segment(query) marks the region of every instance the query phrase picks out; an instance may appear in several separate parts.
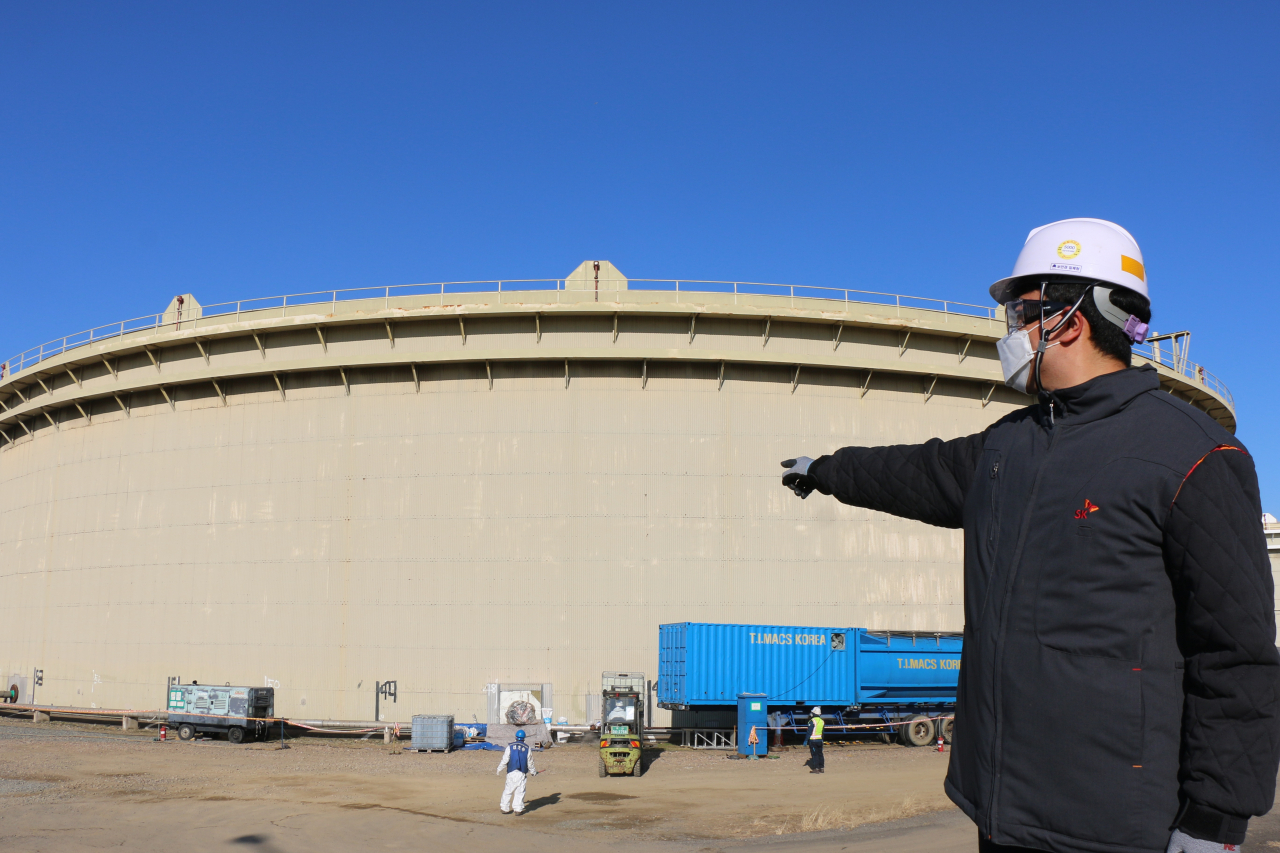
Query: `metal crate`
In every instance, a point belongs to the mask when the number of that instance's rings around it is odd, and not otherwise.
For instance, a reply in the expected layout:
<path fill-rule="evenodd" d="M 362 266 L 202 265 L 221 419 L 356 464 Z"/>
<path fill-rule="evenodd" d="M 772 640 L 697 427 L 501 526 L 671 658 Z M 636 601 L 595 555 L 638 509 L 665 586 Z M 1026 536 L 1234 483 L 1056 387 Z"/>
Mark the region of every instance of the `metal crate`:
<path fill-rule="evenodd" d="M 643 695 L 645 691 L 645 681 L 644 674 L 640 672 L 629 672 L 605 671 L 602 675 L 602 688 L 606 691 L 616 690 L 633 691 Z"/>
<path fill-rule="evenodd" d="M 417 750 L 449 751 L 452 747 L 454 734 L 454 717 L 450 715 L 416 715 L 412 717 L 411 748 Z"/>

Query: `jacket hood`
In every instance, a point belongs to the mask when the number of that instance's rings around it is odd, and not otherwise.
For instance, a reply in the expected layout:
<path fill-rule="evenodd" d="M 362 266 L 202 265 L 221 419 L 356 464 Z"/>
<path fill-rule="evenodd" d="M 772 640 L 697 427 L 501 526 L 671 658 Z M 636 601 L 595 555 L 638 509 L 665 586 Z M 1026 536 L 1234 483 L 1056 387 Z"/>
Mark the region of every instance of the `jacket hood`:
<path fill-rule="evenodd" d="M 1048 417 L 1050 402 L 1055 408 L 1053 420 L 1063 423 L 1077 424 L 1086 423 L 1110 416 L 1121 410 L 1140 394 L 1159 389 L 1159 377 L 1154 367 L 1147 365 L 1102 375 L 1076 386 L 1040 394 L 1040 411 Z"/>

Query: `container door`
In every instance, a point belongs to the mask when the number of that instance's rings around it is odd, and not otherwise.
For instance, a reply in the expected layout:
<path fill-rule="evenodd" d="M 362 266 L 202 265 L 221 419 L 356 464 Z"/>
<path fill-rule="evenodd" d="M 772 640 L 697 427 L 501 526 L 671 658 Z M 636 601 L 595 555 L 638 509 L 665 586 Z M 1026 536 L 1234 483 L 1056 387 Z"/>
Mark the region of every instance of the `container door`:
<path fill-rule="evenodd" d="M 768 755 L 768 723 L 767 696 L 763 694 L 740 694 L 737 698 L 737 728 L 738 734 L 737 743 L 739 755 Z M 756 742 L 751 744 L 753 728 Z"/>
<path fill-rule="evenodd" d="M 683 705 L 688 703 L 687 688 L 687 625 L 683 623 L 660 625 L 660 655 L 657 690 L 659 704 Z"/>

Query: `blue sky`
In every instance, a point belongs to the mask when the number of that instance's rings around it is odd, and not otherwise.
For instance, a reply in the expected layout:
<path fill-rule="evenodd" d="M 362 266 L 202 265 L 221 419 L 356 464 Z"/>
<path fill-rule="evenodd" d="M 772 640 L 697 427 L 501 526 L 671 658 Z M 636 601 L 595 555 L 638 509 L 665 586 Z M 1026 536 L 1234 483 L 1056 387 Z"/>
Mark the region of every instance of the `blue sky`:
<path fill-rule="evenodd" d="M 1133 232 L 1145 251 L 1158 331 L 1192 330 L 1191 355 L 1232 387 L 1243 437 L 1258 461 L 1265 508 L 1280 515 L 1280 396 L 1276 388 L 1280 197 L 1280 3 L 803 4 L 25 3 L 0 2 L 0 274 L 7 309 L 0 313 L 0 357 L 89 326 L 163 309 L 172 295 L 190 290 L 203 302 L 314 289 L 438 280 L 565 276 L 583 258 L 609 258 L 631 277 L 741 279 L 858 287 L 984 303 L 987 284 L 1007 273 L 1029 228 L 1071 215 L 1115 219 Z"/>

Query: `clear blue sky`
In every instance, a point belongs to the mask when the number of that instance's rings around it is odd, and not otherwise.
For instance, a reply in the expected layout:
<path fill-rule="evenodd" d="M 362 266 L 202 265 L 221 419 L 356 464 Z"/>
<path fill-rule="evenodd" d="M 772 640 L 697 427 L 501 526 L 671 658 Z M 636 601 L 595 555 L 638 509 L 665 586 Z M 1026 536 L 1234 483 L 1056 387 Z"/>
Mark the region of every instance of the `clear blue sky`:
<path fill-rule="evenodd" d="M 0 357 L 78 329 L 163 309 L 172 295 L 189 290 L 204 302 L 323 288 L 476 278 L 565 276 L 583 258 L 610 258 L 629 276 L 733 279 L 843 285 L 985 303 L 987 284 L 1007 273 L 1029 228 L 1071 215 L 1110 218 L 1132 230 L 1146 254 L 1158 331 L 1192 330 L 1191 357 L 1219 375 L 1236 394 L 1241 434 L 1259 463 L 1265 507 L 1280 515 L 1276 322 L 1280 312 L 1280 3 L 713 4 L 251 3 L 5 3 L 0 3 Z"/>

